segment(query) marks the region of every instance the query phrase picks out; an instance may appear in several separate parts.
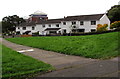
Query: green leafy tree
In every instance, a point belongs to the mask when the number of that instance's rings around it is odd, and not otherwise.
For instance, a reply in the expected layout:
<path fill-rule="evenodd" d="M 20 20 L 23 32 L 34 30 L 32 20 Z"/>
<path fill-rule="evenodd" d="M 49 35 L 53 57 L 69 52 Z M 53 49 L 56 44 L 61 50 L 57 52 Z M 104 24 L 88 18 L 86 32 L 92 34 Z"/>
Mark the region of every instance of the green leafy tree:
<path fill-rule="evenodd" d="M 14 15 L 12 16 L 7 16 L 2 19 L 2 32 L 4 33 L 8 33 L 14 31 L 15 31 L 15 27 L 23 22 L 25 22 L 25 20 L 24 19 L 19 17 L 20 16 Z"/>
<path fill-rule="evenodd" d="M 111 7 L 111 9 L 109 9 L 107 14 L 109 18 L 111 21 L 112 22 L 116 21 L 120 21 L 120 5 L 113 5 L 115 6 Z"/>
<path fill-rule="evenodd" d="M 0 22 L 0 33 L 2 33 L 2 22 Z"/>

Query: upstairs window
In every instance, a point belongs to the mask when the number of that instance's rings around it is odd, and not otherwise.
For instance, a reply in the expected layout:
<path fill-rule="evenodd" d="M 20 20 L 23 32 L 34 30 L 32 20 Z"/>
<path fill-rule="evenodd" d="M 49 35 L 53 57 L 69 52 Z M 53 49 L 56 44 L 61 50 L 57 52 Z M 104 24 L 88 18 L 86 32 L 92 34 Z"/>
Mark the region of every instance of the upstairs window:
<path fill-rule="evenodd" d="M 56 24 L 56 27 L 59 27 L 59 24 Z"/>
<path fill-rule="evenodd" d="M 32 27 L 32 30 L 35 30 L 35 27 Z"/>
<path fill-rule="evenodd" d="M 82 21 L 80 21 L 80 25 L 84 25 L 84 22 Z"/>
<path fill-rule="evenodd" d="M 20 27 L 17 28 L 20 29 Z"/>
<path fill-rule="evenodd" d="M 26 30 L 26 27 L 23 27 L 23 30 Z"/>
<path fill-rule="evenodd" d="M 91 25 L 96 25 L 96 21 L 91 21 Z"/>
<path fill-rule="evenodd" d="M 42 25 L 43 29 L 45 26 L 46 25 Z"/>
<path fill-rule="evenodd" d="M 72 25 L 76 24 L 76 22 L 72 22 Z"/>
<path fill-rule="evenodd" d="M 66 22 L 63 22 L 63 25 L 66 25 Z"/>

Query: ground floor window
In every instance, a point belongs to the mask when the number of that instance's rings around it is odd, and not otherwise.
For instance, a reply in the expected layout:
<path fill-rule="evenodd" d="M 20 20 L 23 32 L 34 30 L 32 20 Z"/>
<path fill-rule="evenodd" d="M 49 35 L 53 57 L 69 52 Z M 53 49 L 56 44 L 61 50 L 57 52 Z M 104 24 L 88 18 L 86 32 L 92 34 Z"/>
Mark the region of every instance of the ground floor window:
<path fill-rule="evenodd" d="M 73 33 L 78 32 L 85 32 L 85 29 L 73 29 L 72 31 Z"/>
<path fill-rule="evenodd" d="M 91 29 L 91 32 L 95 32 L 97 30 L 95 29 Z"/>
<path fill-rule="evenodd" d="M 78 29 L 78 32 L 85 32 L 85 29 Z"/>
<path fill-rule="evenodd" d="M 19 35 L 20 33 L 20 31 L 18 31 L 17 30 L 16 35 Z"/>
<path fill-rule="evenodd" d="M 56 31 L 49 31 L 50 34 L 56 34 L 58 32 Z"/>

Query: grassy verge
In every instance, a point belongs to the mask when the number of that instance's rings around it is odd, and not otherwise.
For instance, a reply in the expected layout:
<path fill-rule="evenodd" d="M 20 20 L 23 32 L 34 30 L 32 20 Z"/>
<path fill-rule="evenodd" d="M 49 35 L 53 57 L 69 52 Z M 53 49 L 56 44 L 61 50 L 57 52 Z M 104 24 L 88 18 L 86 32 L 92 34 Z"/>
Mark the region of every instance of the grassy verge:
<path fill-rule="evenodd" d="M 2 78 L 2 45 L 0 43 L 0 79 Z"/>
<path fill-rule="evenodd" d="M 96 35 L 79 36 L 66 36 L 50 37 L 26 37 L 20 38 L 22 37 L 16 38 L 10 38 L 6 39 L 8 40 L 15 43 L 24 45 L 43 49 L 57 52 L 66 54 L 82 56 L 89 58 L 95 58 L 104 59 L 118 56 L 119 54 L 120 56 L 120 53 L 118 53 L 118 32 L 111 32 L 113 33 L 108 33 Z"/>
<path fill-rule="evenodd" d="M 30 57 L 24 55 L 12 50 L 11 49 L 4 46 L 2 46 L 2 59 L 3 57 L 2 62 L 2 77 L 4 78 L 13 77 L 18 78 L 27 77 L 29 74 L 33 74 L 37 72 L 45 72 L 49 70 L 51 70 L 54 68 L 49 64 L 47 64 L 41 61 L 39 61 Z M 26 74 L 27 76 L 25 76 Z"/>

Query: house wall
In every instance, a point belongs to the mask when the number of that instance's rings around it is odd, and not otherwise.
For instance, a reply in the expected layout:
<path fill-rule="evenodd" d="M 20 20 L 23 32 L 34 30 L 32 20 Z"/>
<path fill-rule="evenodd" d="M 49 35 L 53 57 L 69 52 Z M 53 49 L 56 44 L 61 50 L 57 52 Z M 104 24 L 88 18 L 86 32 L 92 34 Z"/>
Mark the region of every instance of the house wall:
<path fill-rule="evenodd" d="M 47 28 L 62 28 L 56 32 L 59 33 L 60 30 L 61 34 L 63 33 L 63 30 L 66 30 L 66 33 L 70 33 L 72 28 L 72 26 L 76 26 L 76 29 L 85 29 L 85 32 L 91 32 L 91 29 L 96 29 L 98 24 L 108 24 L 109 27 L 107 28 L 110 29 L 110 21 L 105 13 L 100 19 L 101 20 L 96 20 L 96 25 L 91 25 L 91 21 L 93 20 L 89 21 L 83 21 L 84 23 L 84 25 L 80 25 L 80 21 L 61 21 L 61 23 L 57 23 L 47 24 L 35 24 L 37 25 L 33 27 L 35 27 L 35 30 L 32 30 L 32 27 L 34 26 L 26 26 L 26 30 L 21 29 L 24 27 L 20 27 L 20 28 L 19 30 L 17 26 L 16 31 L 20 31 L 21 35 L 22 34 L 26 31 L 31 31 L 30 35 L 31 34 L 35 32 L 38 32 L 38 30 L 40 35 L 44 35 L 49 34 L 49 31 L 43 31 Z M 76 24 L 72 25 L 72 22 L 76 22 Z M 63 22 L 66 22 L 66 25 L 63 25 Z M 59 24 L 59 27 L 56 26 L 56 24 Z M 45 25 L 45 27 L 42 26 Z M 48 26 L 51 25 L 51 27 Z"/>
<path fill-rule="evenodd" d="M 45 35 L 50 33 L 47 31 L 43 31 L 47 28 L 61 28 L 61 23 L 56 23 L 52 24 L 37 24 L 36 26 L 37 32 L 38 30 L 40 35 Z M 59 27 L 56 26 L 56 24 L 59 24 Z M 42 26 L 45 25 L 45 27 Z M 51 25 L 51 27 L 48 26 Z M 58 31 L 57 32 L 58 34 Z"/>
<path fill-rule="evenodd" d="M 71 26 L 76 26 L 77 29 L 85 29 L 85 32 L 90 32 L 91 31 L 91 29 L 96 29 L 96 25 L 91 25 L 91 21 L 83 21 L 84 22 L 84 25 L 80 25 L 80 21 L 66 21 L 66 25 L 62 25 L 61 27 L 62 27 L 62 30 L 64 28 L 64 29 L 67 29 L 67 33 L 70 33 L 71 30 L 73 28 Z M 76 22 L 76 24 L 72 25 L 72 22 Z M 98 21 L 96 21 L 96 24 L 97 24 Z M 61 24 L 63 24 L 63 22 Z M 65 21 L 64 21 L 65 22 Z"/>
<path fill-rule="evenodd" d="M 23 27 L 18 27 L 20 28 L 19 30 L 17 26 L 16 28 L 16 32 L 19 31 L 20 31 L 20 34 L 22 34 L 27 31 L 31 31 L 29 34 L 31 34 L 37 32 L 37 30 L 36 26 L 23 26 L 26 27 L 26 30 L 23 30 Z M 32 28 L 32 27 L 36 27 L 35 28 L 33 31 Z"/>
<path fill-rule="evenodd" d="M 71 25 L 72 25 L 71 21 L 63 21 L 66 22 L 66 25 L 63 25 L 63 22 L 61 22 L 61 27 L 62 29 L 60 30 L 64 30 L 65 28 L 66 32 L 66 33 L 70 33 L 71 29 Z M 63 31 L 62 32 L 63 34 Z"/>
<path fill-rule="evenodd" d="M 108 30 L 110 30 L 110 21 L 106 14 L 104 14 L 102 18 L 100 20 L 98 24 L 108 24 Z"/>

